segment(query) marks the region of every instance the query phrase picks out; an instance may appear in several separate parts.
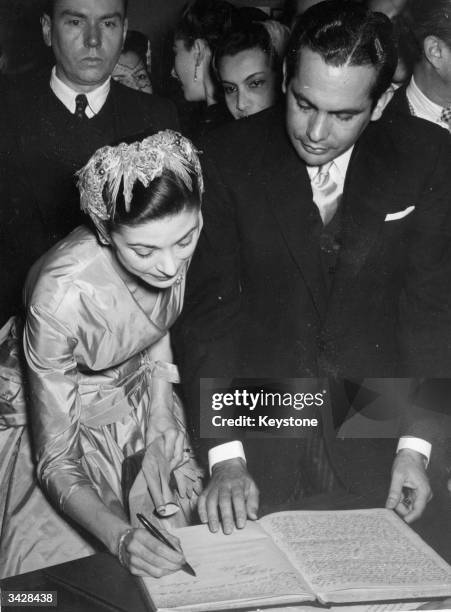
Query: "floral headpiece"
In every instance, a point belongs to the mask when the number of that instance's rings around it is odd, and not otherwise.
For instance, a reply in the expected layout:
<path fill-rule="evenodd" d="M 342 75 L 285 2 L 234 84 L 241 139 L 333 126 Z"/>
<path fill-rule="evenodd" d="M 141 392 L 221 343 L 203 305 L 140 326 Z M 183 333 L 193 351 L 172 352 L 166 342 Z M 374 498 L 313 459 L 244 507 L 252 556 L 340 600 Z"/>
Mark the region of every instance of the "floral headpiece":
<path fill-rule="evenodd" d="M 179 178 L 189 190 L 193 190 L 190 172 L 197 176 L 200 190 L 203 193 L 203 182 L 200 164 L 196 150 L 191 142 L 180 134 L 171 130 L 166 130 L 131 144 L 122 143 L 114 147 L 107 146 L 100 148 L 77 174 L 80 197 L 81 209 L 91 217 L 104 242 L 109 242 L 105 223 L 114 220 L 117 197 L 122 183 L 125 208 L 129 213 L 133 189 L 136 181 L 140 181 L 144 187 L 148 187 L 151 182 L 162 175 L 164 170 L 170 170 Z"/>

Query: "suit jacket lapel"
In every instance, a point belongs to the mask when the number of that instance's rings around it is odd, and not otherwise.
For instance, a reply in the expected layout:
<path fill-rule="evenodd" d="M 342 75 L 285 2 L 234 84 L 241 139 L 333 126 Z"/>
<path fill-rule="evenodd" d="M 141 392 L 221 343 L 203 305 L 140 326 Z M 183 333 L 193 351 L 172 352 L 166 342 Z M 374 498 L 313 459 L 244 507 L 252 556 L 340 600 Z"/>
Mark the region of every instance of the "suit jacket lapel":
<path fill-rule="evenodd" d="M 321 220 L 317 209 L 313 202 L 310 181 L 304 164 L 299 158 L 290 143 L 284 129 L 279 125 L 272 125 L 262 163 L 263 186 L 265 190 L 266 199 L 276 219 L 287 246 L 299 268 L 320 317 L 325 313 L 327 295 L 321 267 L 318 236 L 321 226 Z M 277 181 L 273 178 L 277 173 Z"/>
<path fill-rule="evenodd" d="M 371 125 L 367 127 L 368 134 L 363 135 L 355 148 L 347 172 L 342 201 L 343 218 L 342 247 L 335 283 L 341 275 L 354 276 L 358 274 L 365 262 L 374 244 L 383 228 L 386 214 L 391 211 L 398 209 L 397 197 L 399 190 L 396 174 L 393 170 L 390 142 L 380 142 L 379 133 Z M 387 134 L 383 131 L 382 138 Z M 366 136 L 371 136 L 369 141 Z"/>

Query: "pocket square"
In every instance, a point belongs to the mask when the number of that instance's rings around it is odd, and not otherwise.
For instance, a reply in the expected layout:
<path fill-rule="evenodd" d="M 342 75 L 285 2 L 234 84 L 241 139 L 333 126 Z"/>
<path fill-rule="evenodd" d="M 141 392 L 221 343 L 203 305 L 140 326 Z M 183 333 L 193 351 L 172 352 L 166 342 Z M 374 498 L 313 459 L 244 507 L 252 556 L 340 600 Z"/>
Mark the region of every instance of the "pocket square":
<path fill-rule="evenodd" d="M 401 211 L 394 213 L 387 214 L 385 217 L 385 222 L 394 221 L 399 220 L 405 217 L 415 210 L 415 206 L 410 206 L 405 209 Z"/>

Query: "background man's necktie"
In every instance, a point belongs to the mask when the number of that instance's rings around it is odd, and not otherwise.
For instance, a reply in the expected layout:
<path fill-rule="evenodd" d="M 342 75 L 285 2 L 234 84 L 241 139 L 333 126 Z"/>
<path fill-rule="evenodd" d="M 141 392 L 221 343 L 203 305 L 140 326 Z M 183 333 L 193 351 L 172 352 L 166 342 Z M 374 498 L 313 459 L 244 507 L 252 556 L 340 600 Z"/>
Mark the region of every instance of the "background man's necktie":
<path fill-rule="evenodd" d="M 318 172 L 311 181 L 313 196 L 313 200 L 318 208 L 324 225 L 326 225 L 331 221 L 335 214 L 339 203 L 341 194 L 336 183 L 333 179 L 330 172 L 334 162 L 332 161 L 319 167 Z"/>
<path fill-rule="evenodd" d="M 88 102 L 87 98 L 85 94 L 81 94 L 77 95 L 75 100 L 76 104 L 75 114 L 77 118 L 82 119 L 87 118 L 85 111 L 87 106 L 88 106 Z"/>
<path fill-rule="evenodd" d="M 441 116 L 441 120 L 446 123 L 448 124 L 448 128 L 451 133 L 451 106 L 450 106 L 443 108 L 443 110 Z"/>

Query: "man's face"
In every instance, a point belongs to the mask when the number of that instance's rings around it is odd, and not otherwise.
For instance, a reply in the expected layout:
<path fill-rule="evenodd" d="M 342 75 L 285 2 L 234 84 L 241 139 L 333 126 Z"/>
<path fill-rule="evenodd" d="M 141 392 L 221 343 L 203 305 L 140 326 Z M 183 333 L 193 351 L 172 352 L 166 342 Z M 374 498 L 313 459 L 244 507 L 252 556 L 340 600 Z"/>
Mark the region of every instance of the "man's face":
<path fill-rule="evenodd" d="M 320 55 L 305 47 L 301 52 L 297 68 L 291 81 L 286 85 L 287 103 L 287 111 L 286 122 L 288 135 L 297 153 L 308 165 L 319 166 L 331 161 L 346 151 L 355 143 L 370 121 L 379 119 L 389 98 L 384 95 L 373 110 L 370 95 L 371 89 L 376 78 L 376 69 L 370 66 L 343 66 L 337 67 L 326 64 Z"/>
<path fill-rule="evenodd" d="M 44 15 L 42 22 L 44 39 L 47 45 L 52 47 L 55 55 L 57 76 L 65 83 L 77 91 L 88 92 L 105 82 L 112 72 L 118 60 L 125 36 L 127 23 L 124 14 L 123 0 L 57 0 L 53 16 Z"/>

